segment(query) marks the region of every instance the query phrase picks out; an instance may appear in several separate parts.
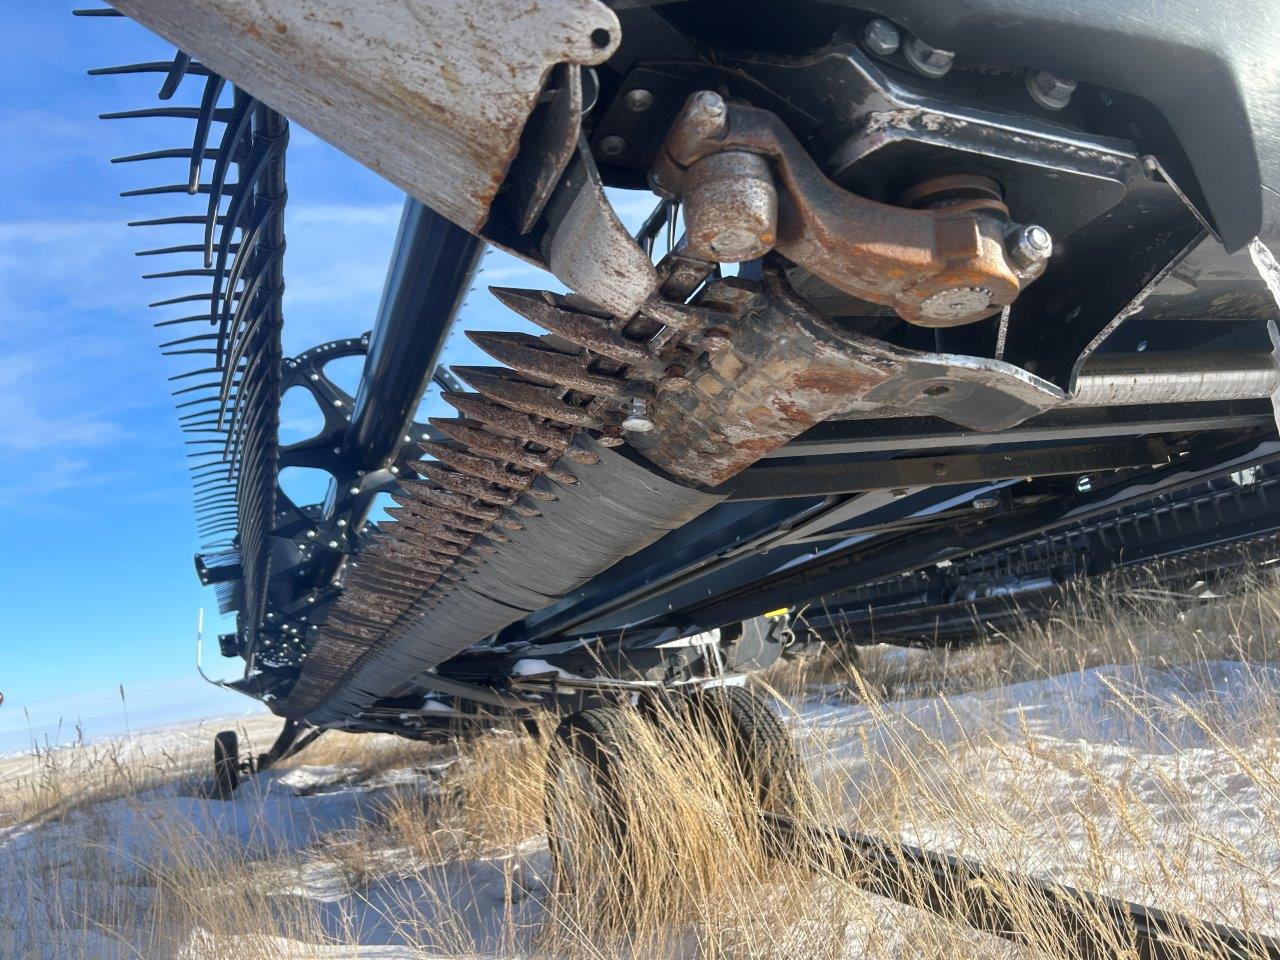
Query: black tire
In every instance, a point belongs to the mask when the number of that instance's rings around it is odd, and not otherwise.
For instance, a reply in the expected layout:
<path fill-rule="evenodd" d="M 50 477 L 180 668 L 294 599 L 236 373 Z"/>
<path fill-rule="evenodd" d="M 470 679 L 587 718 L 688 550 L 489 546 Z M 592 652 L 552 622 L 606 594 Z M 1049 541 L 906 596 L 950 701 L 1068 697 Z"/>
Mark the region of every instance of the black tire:
<path fill-rule="evenodd" d="M 556 893 L 594 899 L 590 890 L 597 885 L 607 886 L 612 882 L 599 874 L 607 861 L 621 862 L 626 853 L 629 817 L 620 764 L 635 731 L 626 709 L 615 707 L 601 707 L 580 711 L 564 718 L 557 727 L 549 749 L 544 811 Z M 580 849 L 584 835 L 604 847 L 591 852 Z M 627 874 L 624 868 L 613 874 L 614 878 Z"/>
<path fill-rule="evenodd" d="M 709 735 L 723 745 L 741 775 L 745 778 L 764 812 L 788 816 L 795 812 L 803 782 L 803 769 L 790 732 L 768 698 L 741 686 L 702 687 L 688 694 L 690 719 L 700 724 Z"/>
<path fill-rule="evenodd" d="M 221 799 L 229 799 L 241 782 L 241 775 L 239 763 L 239 751 L 238 734 L 234 729 L 217 733 L 214 742 L 214 797 Z"/>

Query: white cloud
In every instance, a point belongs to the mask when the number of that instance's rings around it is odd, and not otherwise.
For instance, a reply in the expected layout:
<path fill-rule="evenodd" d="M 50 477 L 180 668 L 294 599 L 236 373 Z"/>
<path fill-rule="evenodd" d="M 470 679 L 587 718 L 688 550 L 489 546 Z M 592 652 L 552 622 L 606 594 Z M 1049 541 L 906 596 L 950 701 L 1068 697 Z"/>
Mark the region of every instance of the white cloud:
<path fill-rule="evenodd" d="M 34 400 L 40 392 L 35 385 L 48 380 L 59 366 L 49 358 L 30 352 L 0 356 L 0 453 L 26 453 L 48 449 L 97 447 L 117 441 L 127 434 L 118 424 L 82 411 L 66 415 L 53 412 Z"/>

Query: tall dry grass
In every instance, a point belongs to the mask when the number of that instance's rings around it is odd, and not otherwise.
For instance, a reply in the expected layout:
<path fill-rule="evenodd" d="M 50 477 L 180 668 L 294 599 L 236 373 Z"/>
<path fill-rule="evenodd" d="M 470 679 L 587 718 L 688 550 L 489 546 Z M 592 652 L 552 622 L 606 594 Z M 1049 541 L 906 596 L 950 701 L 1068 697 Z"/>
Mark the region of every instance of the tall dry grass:
<path fill-rule="evenodd" d="M 0 957 L 360 957 L 358 944 L 400 942 L 426 956 L 665 957 L 1073 957 L 1066 933 L 1019 888 L 992 891 L 1031 936 L 1018 945 L 973 932 L 959 919 L 919 908 L 936 892 L 922 884 L 900 905 L 867 892 L 866 865 L 831 855 L 799 862 L 778 857 L 778 839 L 762 828 L 753 794 L 707 729 L 645 721 L 633 712 L 624 718 L 626 746 L 614 769 L 625 805 L 626 840 L 619 858 L 615 820 L 593 816 L 589 784 L 570 782 L 564 824 L 582 880 L 574 890 L 554 883 L 545 847 L 546 763 L 550 731 L 499 730 L 446 750 L 370 737 L 323 739 L 277 777 L 318 771 L 313 781 L 263 782 L 287 793 L 359 785 L 369 799 L 358 812 L 285 849 L 266 841 L 282 824 L 267 821 L 235 839 L 191 826 L 227 806 L 198 795 L 197 758 L 148 758 L 134 771 L 129 756 L 82 753 L 73 761 L 41 752 L 17 788 L 5 783 L 2 821 L 12 830 L 33 815 L 43 824 L 0 847 Z M 1271 579 L 1237 583 L 1227 596 L 1199 603 L 1119 581 L 1070 597 L 1049 618 L 953 651 L 835 650 L 759 677 L 760 687 L 785 692 L 808 767 L 790 810 L 799 821 L 844 825 L 1217 920 L 1278 933 L 1280 846 L 1280 691 L 1275 669 L 1280 587 Z M 155 796 L 181 796 L 180 816 L 154 821 Z M 130 837 L 119 836 L 121 804 L 137 812 Z M 1059 688 L 1054 678 L 1092 668 L 1094 672 Z M 1126 958 L 1131 947 L 1114 939 L 1108 952 Z"/>

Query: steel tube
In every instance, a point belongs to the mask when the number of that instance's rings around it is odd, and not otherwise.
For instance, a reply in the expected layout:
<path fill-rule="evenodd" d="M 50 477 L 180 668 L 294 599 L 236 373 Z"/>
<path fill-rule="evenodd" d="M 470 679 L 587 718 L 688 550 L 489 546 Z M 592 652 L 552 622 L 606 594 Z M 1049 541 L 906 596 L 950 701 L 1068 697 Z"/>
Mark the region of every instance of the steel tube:
<path fill-rule="evenodd" d="M 1141 353 L 1096 356 L 1086 364 L 1077 380 L 1076 389 L 1063 406 L 1069 407 L 1095 407 L 1270 398 L 1280 387 L 1280 370 L 1270 353 Z"/>
<path fill-rule="evenodd" d="M 346 447 L 356 461 L 369 470 L 381 468 L 393 454 L 429 382 L 454 319 L 476 274 L 484 243 L 412 198 L 406 201 L 346 440 Z"/>

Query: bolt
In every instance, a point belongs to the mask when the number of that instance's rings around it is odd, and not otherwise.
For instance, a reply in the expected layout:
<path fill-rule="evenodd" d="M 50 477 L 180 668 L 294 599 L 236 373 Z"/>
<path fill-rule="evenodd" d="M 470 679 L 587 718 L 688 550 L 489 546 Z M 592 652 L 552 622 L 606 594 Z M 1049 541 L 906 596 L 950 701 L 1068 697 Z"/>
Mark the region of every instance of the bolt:
<path fill-rule="evenodd" d="M 950 72 L 954 62 L 955 53 L 932 47 L 918 37 L 910 36 L 903 48 L 904 55 L 912 68 L 922 76 L 932 79 L 938 79 Z"/>
<path fill-rule="evenodd" d="M 1053 240 L 1048 231 L 1041 226 L 1032 224 L 1017 228 L 1008 235 L 1006 245 L 1010 257 L 1022 270 L 1031 270 L 1042 266 L 1053 253 Z"/>
<path fill-rule="evenodd" d="M 618 157 L 625 149 L 627 145 L 625 138 L 615 135 L 610 135 L 601 138 L 598 144 L 598 150 L 601 155 L 605 157 Z"/>
<path fill-rule="evenodd" d="M 906 488 L 898 488 L 891 490 L 890 495 L 895 499 L 899 499 L 907 496 L 908 492 Z"/>
<path fill-rule="evenodd" d="M 888 20 L 877 18 L 869 22 L 863 30 L 863 44 L 872 53 L 881 57 L 888 57 L 892 55 L 900 48 L 900 35 L 896 26 Z"/>
<path fill-rule="evenodd" d="M 711 154 L 694 163 L 687 173 L 684 191 L 684 213 L 688 255 L 717 262 L 744 262 L 758 258 L 771 249 L 776 238 L 778 209 L 778 195 L 768 163 L 757 155 L 735 150 Z"/>
<path fill-rule="evenodd" d="M 654 99 L 653 94 L 648 90 L 641 88 L 629 90 L 623 97 L 623 103 L 626 108 L 637 113 L 646 111 L 652 106 Z"/>
<path fill-rule="evenodd" d="M 1093 487 L 1092 477 L 1085 475 L 1079 477 L 1076 483 L 1076 490 L 1081 493 L 1086 493 L 1091 491 Z"/>
<path fill-rule="evenodd" d="M 715 92 L 703 90 L 691 95 L 685 106 L 683 120 L 691 139 L 716 139 L 724 135 L 727 124 L 727 109 L 723 98 Z"/>
<path fill-rule="evenodd" d="M 924 388 L 922 392 L 925 396 L 932 397 L 942 396 L 950 392 L 950 387 L 944 384 L 934 384 Z"/>
<path fill-rule="evenodd" d="M 1025 73 L 1025 84 L 1030 95 L 1037 104 L 1046 109 L 1055 111 L 1060 110 L 1067 106 L 1077 86 L 1077 80 L 1060 77 L 1047 71 L 1035 71 L 1028 69 Z"/>
<path fill-rule="evenodd" d="M 643 398 L 634 398 L 629 401 L 624 409 L 625 417 L 620 425 L 621 429 L 630 432 L 650 432 L 654 427 L 654 422 L 648 418 L 647 403 Z"/>

